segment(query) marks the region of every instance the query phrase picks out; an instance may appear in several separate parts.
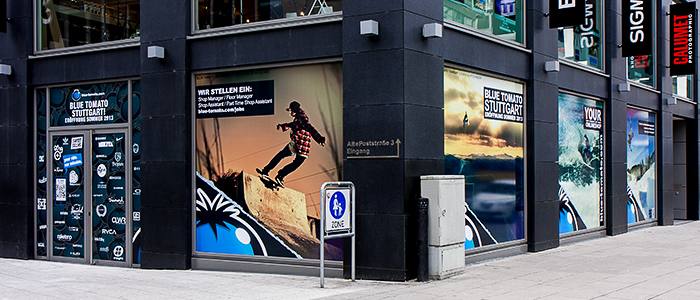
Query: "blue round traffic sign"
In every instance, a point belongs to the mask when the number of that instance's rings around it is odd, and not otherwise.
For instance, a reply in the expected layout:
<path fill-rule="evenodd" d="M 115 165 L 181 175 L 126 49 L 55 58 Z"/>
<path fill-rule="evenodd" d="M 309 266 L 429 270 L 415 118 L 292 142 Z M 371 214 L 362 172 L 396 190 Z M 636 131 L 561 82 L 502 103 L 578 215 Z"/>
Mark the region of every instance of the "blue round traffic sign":
<path fill-rule="evenodd" d="M 342 218 L 345 213 L 346 209 L 346 200 L 344 195 L 342 192 L 338 191 L 333 194 L 331 198 L 329 207 L 331 214 L 332 218 L 338 219 Z"/>

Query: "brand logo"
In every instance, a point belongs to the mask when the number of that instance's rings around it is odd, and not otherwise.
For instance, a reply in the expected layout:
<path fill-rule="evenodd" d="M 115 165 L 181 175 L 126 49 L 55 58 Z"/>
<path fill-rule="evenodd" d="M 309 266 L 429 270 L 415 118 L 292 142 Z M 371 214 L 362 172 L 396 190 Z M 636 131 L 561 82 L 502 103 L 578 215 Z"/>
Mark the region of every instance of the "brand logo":
<path fill-rule="evenodd" d="M 103 242 L 105 241 L 103 237 L 96 237 L 95 236 L 94 241 L 99 242 Z"/>
<path fill-rule="evenodd" d="M 82 253 L 76 251 L 69 253 L 73 256 L 78 257 L 82 256 Z"/>
<path fill-rule="evenodd" d="M 44 184 L 47 182 L 47 178 L 45 176 L 43 177 L 37 181 L 39 182 L 37 183 Z"/>
<path fill-rule="evenodd" d="M 133 212 L 133 221 L 138 222 L 140 221 L 140 212 Z"/>
<path fill-rule="evenodd" d="M 97 166 L 97 175 L 100 177 L 104 177 L 106 175 L 107 171 L 107 169 L 105 165 L 103 164 L 101 164 Z"/>
<path fill-rule="evenodd" d="M 46 247 L 44 246 L 46 245 L 42 242 L 38 243 L 37 242 L 37 247 L 42 248 Z"/>
<path fill-rule="evenodd" d="M 139 152 L 140 148 L 138 144 L 134 143 L 132 147 L 133 153 L 136 154 Z"/>
<path fill-rule="evenodd" d="M 99 250 L 101 252 L 109 252 L 109 247 L 105 246 L 106 247 L 100 247 Z"/>
<path fill-rule="evenodd" d="M 113 255 L 116 257 L 122 257 L 124 253 L 124 248 L 121 246 L 116 246 L 113 250 Z"/>
<path fill-rule="evenodd" d="M 107 209 L 105 205 L 103 204 L 99 204 L 96 208 L 96 215 L 97 213 L 98 217 L 102 217 L 106 216 L 107 212 Z"/>
<path fill-rule="evenodd" d="M 120 176 L 111 176 L 110 175 L 109 180 L 122 180 L 122 177 Z"/>
<path fill-rule="evenodd" d="M 116 230 L 114 229 L 102 229 L 101 232 L 102 234 L 109 235 L 116 235 Z"/>
<path fill-rule="evenodd" d="M 72 240 L 73 237 L 71 235 L 65 234 L 59 234 L 55 237 L 60 241 L 68 241 Z"/>
<path fill-rule="evenodd" d="M 54 160 L 60 160 L 63 152 L 63 148 L 59 145 L 54 145 Z"/>
<path fill-rule="evenodd" d="M 80 89 L 74 89 L 74 90 L 71 94 L 71 98 L 75 101 L 77 101 L 81 99 L 81 94 L 79 90 Z"/>
<path fill-rule="evenodd" d="M 113 224 L 122 225 L 126 225 L 126 217 L 113 217 L 112 216 L 111 221 Z"/>
<path fill-rule="evenodd" d="M 59 214 L 60 215 L 64 216 L 68 215 L 68 212 L 64 211 L 60 211 Z"/>
<path fill-rule="evenodd" d="M 38 198 L 37 201 L 37 210 L 42 210 L 42 211 L 47 209 L 47 199 L 45 198 Z"/>
<path fill-rule="evenodd" d="M 122 204 L 124 203 L 124 201 L 123 197 L 119 198 L 109 198 L 109 202 L 111 203 L 115 203 Z"/>
<path fill-rule="evenodd" d="M 670 75 L 685 75 L 694 73 L 694 47 L 693 38 L 695 34 L 696 25 L 694 20 L 696 15 L 694 2 L 687 2 L 689 3 L 674 4 L 670 6 L 671 24 L 670 30 L 671 44 L 671 58 Z"/>
<path fill-rule="evenodd" d="M 116 162 L 120 162 L 122 158 L 122 154 L 121 152 L 117 152 L 116 154 L 115 152 L 115 160 Z"/>
<path fill-rule="evenodd" d="M 99 148 L 113 148 L 114 146 L 112 142 L 110 141 L 101 141 L 103 142 L 99 142 L 98 145 Z"/>
<path fill-rule="evenodd" d="M 69 173 L 69 182 L 71 185 L 75 185 L 77 184 L 79 180 L 77 172 L 75 170 L 71 170 Z"/>
<path fill-rule="evenodd" d="M 133 195 L 140 196 L 141 194 L 141 189 L 134 189 Z"/>
<path fill-rule="evenodd" d="M 40 225 L 39 228 L 41 230 L 43 230 L 47 229 L 47 225 Z"/>
<path fill-rule="evenodd" d="M 45 157 L 44 155 L 40 155 L 38 159 L 39 159 L 39 163 L 44 163 L 45 161 Z"/>
<path fill-rule="evenodd" d="M 61 220 L 57 220 L 53 222 L 55 223 L 53 224 L 58 225 L 65 224 L 65 221 Z"/>
<path fill-rule="evenodd" d="M 79 227 L 69 226 L 68 229 L 71 232 L 78 232 L 80 230 Z"/>
<path fill-rule="evenodd" d="M 63 145 L 68 145 L 68 141 L 69 141 L 68 137 L 65 137 L 61 140 L 63 141 Z"/>
<path fill-rule="evenodd" d="M 71 208 L 71 213 L 74 214 L 81 214 L 83 211 L 83 206 L 79 204 L 74 204 Z"/>

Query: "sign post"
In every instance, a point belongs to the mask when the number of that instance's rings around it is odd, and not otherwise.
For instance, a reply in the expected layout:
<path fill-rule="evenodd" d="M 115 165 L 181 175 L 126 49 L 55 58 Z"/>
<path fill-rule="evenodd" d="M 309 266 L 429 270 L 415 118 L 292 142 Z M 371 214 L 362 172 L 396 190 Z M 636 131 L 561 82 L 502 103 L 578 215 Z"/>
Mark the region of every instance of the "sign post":
<path fill-rule="evenodd" d="M 351 279 L 355 282 L 355 190 L 353 182 L 325 182 L 321 188 L 321 218 L 320 222 L 321 226 L 320 243 L 320 287 L 324 288 L 324 264 L 325 240 L 330 239 L 351 237 Z"/>

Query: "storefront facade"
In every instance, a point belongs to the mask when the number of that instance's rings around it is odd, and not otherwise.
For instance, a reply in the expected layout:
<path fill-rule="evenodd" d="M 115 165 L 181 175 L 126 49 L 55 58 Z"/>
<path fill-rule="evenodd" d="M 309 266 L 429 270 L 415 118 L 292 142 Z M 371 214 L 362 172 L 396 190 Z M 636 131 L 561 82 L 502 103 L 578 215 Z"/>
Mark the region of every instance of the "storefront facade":
<path fill-rule="evenodd" d="M 635 227 L 673 224 L 674 219 L 698 219 L 699 139 L 697 73 L 694 51 L 673 44 L 695 36 L 690 13 L 670 11 L 670 3 L 654 1 L 621 6 L 601 0 L 586 0 L 580 24 L 549 28 L 563 19 L 547 1 L 307 1 L 117 1 L 7 0 L 7 33 L 0 33 L 0 64 L 10 66 L 10 74 L 0 75 L 0 168 L 0 219 L 0 256 L 146 268 L 205 269 L 317 275 L 319 254 L 320 185 L 329 181 L 352 181 L 356 188 L 357 276 L 364 279 L 405 280 L 413 278 L 417 269 L 416 217 L 421 175 L 463 175 L 465 179 L 465 258 L 468 262 L 557 247 L 563 242 L 624 233 Z M 341 276 L 349 270 L 350 246 L 339 239 L 324 245 L 329 275 Z M 441 37 L 423 35 L 424 24 L 440 23 Z M 361 35 L 360 22 L 376 20 L 378 32 Z M 633 23 L 625 29 L 622 15 L 631 14 Z"/>

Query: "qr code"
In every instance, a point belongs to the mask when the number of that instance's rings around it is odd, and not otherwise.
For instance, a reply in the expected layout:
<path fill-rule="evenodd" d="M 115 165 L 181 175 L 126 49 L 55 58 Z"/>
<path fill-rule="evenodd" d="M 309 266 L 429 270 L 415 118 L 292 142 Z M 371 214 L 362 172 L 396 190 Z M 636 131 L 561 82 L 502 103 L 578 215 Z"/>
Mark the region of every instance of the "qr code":
<path fill-rule="evenodd" d="M 56 178 L 56 185 L 55 189 L 56 193 L 55 198 L 56 201 L 66 201 L 66 192 L 67 194 L 66 185 L 66 180 L 65 176 L 60 178 Z"/>

